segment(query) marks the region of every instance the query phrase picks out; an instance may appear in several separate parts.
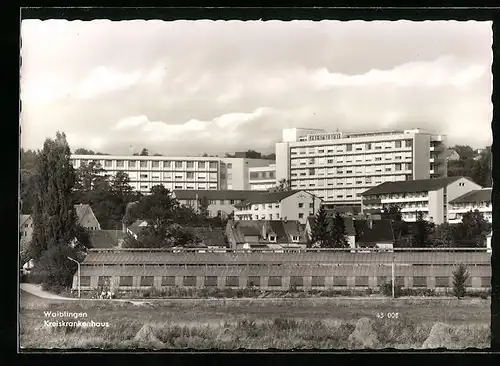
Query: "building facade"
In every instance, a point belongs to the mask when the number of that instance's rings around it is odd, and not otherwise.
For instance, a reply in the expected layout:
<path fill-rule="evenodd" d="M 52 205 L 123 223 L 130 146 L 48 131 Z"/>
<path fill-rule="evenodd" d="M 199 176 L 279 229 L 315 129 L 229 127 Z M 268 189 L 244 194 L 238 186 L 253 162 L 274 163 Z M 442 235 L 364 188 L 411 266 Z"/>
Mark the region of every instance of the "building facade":
<path fill-rule="evenodd" d="M 437 224 L 448 222 L 448 215 L 450 211 L 450 202 L 466 193 L 475 190 L 482 188 L 467 177 L 450 177 L 448 178 L 439 178 L 397 182 L 387 182 L 368 190 L 362 194 L 362 208 L 364 213 L 380 212 L 386 207 L 393 205 L 399 206 L 401 210 L 403 220 L 409 222 L 415 222 L 418 210 L 424 214 L 424 219 L 431 221 Z"/>
<path fill-rule="evenodd" d="M 256 166 L 267 166 L 274 161 L 259 159 L 233 158 L 205 157 L 180 157 L 158 156 L 122 156 L 100 155 L 72 155 L 70 159 L 73 165 L 77 169 L 83 164 L 88 164 L 92 162 L 99 165 L 105 170 L 105 174 L 111 178 L 119 171 L 127 173 L 130 179 L 130 184 L 134 190 L 147 194 L 153 186 L 161 184 L 169 190 L 179 189 L 200 190 L 235 189 L 249 189 L 248 176 L 248 168 Z"/>
<path fill-rule="evenodd" d="M 277 165 L 273 164 L 266 167 L 255 167 L 249 168 L 249 184 L 251 190 L 269 190 L 277 185 L 276 176 L 276 166 Z"/>
<path fill-rule="evenodd" d="M 199 209 L 200 201 L 204 198 L 208 200 L 208 212 L 210 217 L 223 216 L 227 216 L 235 211 L 235 205 L 259 196 L 260 192 L 247 190 L 174 190 L 171 195 L 178 200 L 183 205 L 190 207 L 196 211 Z"/>
<path fill-rule="evenodd" d="M 450 204 L 448 216 L 448 222 L 453 223 L 458 223 L 462 221 L 462 216 L 468 212 L 477 210 L 483 214 L 485 219 L 490 223 L 492 223 L 492 211 L 491 198 L 492 188 L 485 188 L 483 189 L 473 190 L 461 196 L 450 201 Z"/>
<path fill-rule="evenodd" d="M 32 237 L 33 229 L 33 220 L 31 215 L 20 215 L 20 225 L 19 229 L 20 233 L 20 243 L 23 244 L 30 242 Z"/>
<path fill-rule="evenodd" d="M 307 217 L 314 216 L 317 211 L 320 207 L 322 202 L 321 199 L 306 191 L 288 191 L 286 192 L 277 192 L 271 193 L 263 192 L 258 196 L 252 198 L 251 200 L 245 201 L 235 206 L 236 210 L 234 213 L 235 220 L 294 220 L 298 221 L 302 224 L 306 224 Z"/>
<path fill-rule="evenodd" d="M 93 211 L 90 205 L 86 204 L 77 204 L 79 205 L 74 205 L 77 221 L 81 226 L 89 230 L 101 230 L 100 224 Z"/>
<path fill-rule="evenodd" d="M 280 248 L 305 248 L 307 243 L 307 239 L 305 230 L 305 226 L 296 221 L 268 220 L 243 220 L 237 221 L 231 220 L 227 222 L 226 230 L 226 234 L 229 244 L 232 249 L 253 249 L 251 248 L 264 249 L 273 248 L 277 246 Z"/>
<path fill-rule="evenodd" d="M 282 142 L 276 143 L 276 180 L 291 179 L 292 189 L 307 190 L 321 198 L 326 206 L 334 204 L 360 204 L 361 194 L 368 189 L 384 182 L 388 182 L 447 177 L 446 152 L 444 136 L 421 130 L 405 130 L 361 133 L 344 133 L 340 132 L 330 133 L 323 130 L 299 129 L 283 129 Z"/>

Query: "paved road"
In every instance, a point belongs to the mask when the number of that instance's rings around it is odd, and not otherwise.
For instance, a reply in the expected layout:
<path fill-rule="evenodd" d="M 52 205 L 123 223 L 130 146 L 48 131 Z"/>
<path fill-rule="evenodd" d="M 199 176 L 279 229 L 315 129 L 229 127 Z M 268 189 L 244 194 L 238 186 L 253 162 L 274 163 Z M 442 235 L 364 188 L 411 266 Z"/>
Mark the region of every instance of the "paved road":
<path fill-rule="evenodd" d="M 160 301 L 183 302 L 229 302 L 248 301 L 248 300 L 265 302 L 268 301 L 276 301 L 278 300 L 283 302 L 292 301 L 305 301 L 315 299 L 319 300 L 342 301 L 363 301 L 365 302 L 370 300 L 377 301 L 388 301 L 391 299 L 383 296 L 375 296 L 365 297 L 361 296 L 355 297 L 343 297 L 339 296 L 334 297 L 286 298 L 274 298 L 270 297 L 262 298 L 192 298 L 146 299 L 95 299 L 85 298 L 79 299 L 77 298 L 63 297 L 43 290 L 40 285 L 24 283 L 20 284 L 20 289 L 41 298 L 48 299 L 70 301 L 105 301 L 128 302 L 135 304 L 145 304 Z M 420 300 L 429 301 L 433 301 L 454 300 L 454 297 L 401 297 L 393 301 L 412 300 L 416 301 Z M 473 299 L 479 303 L 481 299 Z"/>
<path fill-rule="evenodd" d="M 63 297 L 43 290 L 40 285 L 25 283 L 21 283 L 20 285 L 20 289 L 25 291 L 31 294 L 45 299 L 66 300 L 74 300 L 73 298 Z"/>

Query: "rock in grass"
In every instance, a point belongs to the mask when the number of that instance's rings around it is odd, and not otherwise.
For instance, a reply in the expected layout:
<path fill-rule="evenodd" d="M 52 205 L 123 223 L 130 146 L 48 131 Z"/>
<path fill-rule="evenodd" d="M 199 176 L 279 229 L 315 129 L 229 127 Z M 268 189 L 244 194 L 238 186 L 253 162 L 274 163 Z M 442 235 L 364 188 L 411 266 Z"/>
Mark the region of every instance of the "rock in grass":
<path fill-rule="evenodd" d="M 355 329 L 348 339 L 348 347 L 351 349 L 367 349 L 377 348 L 379 344 L 378 338 L 376 333 L 373 327 L 372 321 L 368 318 L 365 317 L 358 320 Z"/>
<path fill-rule="evenodd" d="M 139 343 L 141 347 L 147 348 L 151 348 L 156 349 L 165 348 L 165 344 L 158 339 L 156 335 L 155 330 L 150 324 L 144 324 L 138 332 L 134 338 L 134 341 Z"/>
<path fill-rule="evenodd" d="M 442 323 L 435 323 L 432 328 L 429 335 L 421 347 L 425 349 L 434 348 L 454 348 L 454 343 L 452 339 L 453 332 L 452 327 L 446 324 Z"/>

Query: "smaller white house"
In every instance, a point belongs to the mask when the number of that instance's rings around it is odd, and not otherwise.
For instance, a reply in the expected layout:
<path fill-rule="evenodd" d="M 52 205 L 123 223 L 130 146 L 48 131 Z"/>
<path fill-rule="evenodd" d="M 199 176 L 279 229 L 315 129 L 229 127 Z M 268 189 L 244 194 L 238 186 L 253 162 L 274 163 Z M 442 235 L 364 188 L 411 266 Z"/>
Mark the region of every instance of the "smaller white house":
<path fill-rule="evenodd" d="M 30 272 L 34 267 L 34 261 L 35 260 L 31 259 L 23 265 L 22 270 L 23 274 L 29 274 Z"/>
<path fill-rule="evenodd" d="M 448 149 L 446 152 L 446 160 L 449 161 L 455 161 L 460 160 L 460 155 L 453 149 Z"/>
<path fill-rule="evenodd" d="M 262 192 L 248 200 L 236 205 L 234 215 L 235 220 L 282 220 L 299 221 L 300 224 L 306 224 L 308 216 L 314 216 L 320 207 L 322 200 L 309 192 L 301 190 L 292 190 L 294 191 L 276 192 Z"/>
<path fill-rule="evenodd" d="M 492 209 L 491 198 L 492 188 L 485 188 L 481 189 L 473 190 L 461 196 L 450 201 L 450 205 L 448 213 L 448 219 L 449 223 L 460 223 L 464 214 L 468 212 L 477 210 L 482 213 L 485 219 L 490 223 L 492 223 Z"/>
<path fill-rule="evenodd" d="M 131 225 L 125 228 L 126 233 L 127 233 L 133 237 L 137 240 L 138 238 L 138 234 L 142 228 L 147 226 L 147 222 L 146 221 L 138 220 Z"/>

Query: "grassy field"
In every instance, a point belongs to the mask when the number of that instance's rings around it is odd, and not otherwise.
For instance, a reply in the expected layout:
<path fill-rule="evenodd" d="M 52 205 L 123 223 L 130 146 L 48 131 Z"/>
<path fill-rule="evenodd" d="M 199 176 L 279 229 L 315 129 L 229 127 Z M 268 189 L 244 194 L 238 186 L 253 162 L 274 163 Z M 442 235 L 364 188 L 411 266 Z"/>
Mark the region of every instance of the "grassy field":
<path fill-rule="evenodd" d="M 67 301 L 42 299 L 21 291 L 20 314 L 20 343 L 22 348 L 93 348 L 118 349 L 155 348 L 178 349 L 186 348 L 203 349 L 265 349 L 269 348 L 288 349 L 317 348 L 321 349 L 396 348 L 400 349 L 430 347 L 465 348 L 469 347 L 484 348 L 489 347 L 490 301 L 480 299 L 454 300 L 432 299 L 386 299 L 382 300 L 364 299 L 350 300 L 339 298 L 290 299 L 207 300 L 146 300 L 142 303 L 132 303 L 124 301 Z M 86 317 L 79 320 L 110 323 L 108 328 L 48 327 L 43 324 L 45 320 L 58 320 L 75 321 L 68 318 L 47 318 L 43 312 L 47 310 L 86 313 Z"/>

